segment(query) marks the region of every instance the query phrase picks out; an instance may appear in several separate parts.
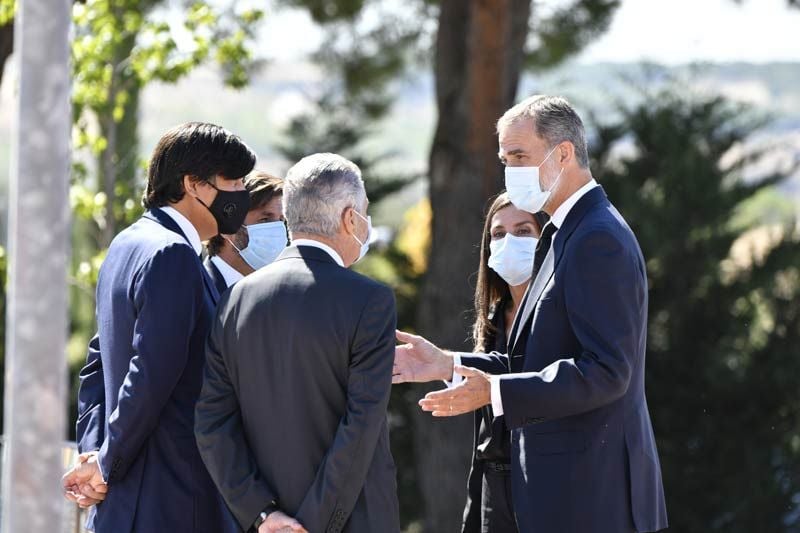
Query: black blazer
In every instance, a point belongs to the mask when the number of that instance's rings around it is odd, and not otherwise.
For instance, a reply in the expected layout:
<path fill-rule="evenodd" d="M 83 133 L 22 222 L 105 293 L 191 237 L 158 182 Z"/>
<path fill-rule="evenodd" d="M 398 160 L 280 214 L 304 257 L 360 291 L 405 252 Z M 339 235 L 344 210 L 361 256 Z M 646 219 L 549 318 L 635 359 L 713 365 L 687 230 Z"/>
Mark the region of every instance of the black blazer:
<path fill-rule="evenodd" d="M 479 533 L 481 529 L 481 514 L 483 483 L 484 461 L 490 461 L 500 463 L 510 463 L 511 459 L 510 448 L 510 433 L 505 424 L 503 417 L 495 417 L 491 405 L 487 405 L 480 409 L 475 411 L 473 449 L 472 463 L 468 478 L 467 497 L 463 518 L 462 533 Z M 505 310 L 509 298 L 503 298 L 489 316 L 492 325 L 496 328 L 496 332 L 487 338 L 486 347 L 503 354 L 507 349 Z"/>
<path fill-rule="evenodd" d="M 400 532 L 395 467 L 390 450 L 386 411 L 390 393 L 395 341 L 396 315 L 393 293 L 389 288 L 336 264 L 326 252 L 310 246 L 287 247 L 277 260 L 233 286 L 221 299 L 208 342 L 206 375 L 196 410 L 196 436 L 200 452 L 217 486 L 243 529 L 248 530 L 269 501 L 276 500 L 281 510 L 297 518 L 310 533 L 347 531 L 355 533 Z"/>

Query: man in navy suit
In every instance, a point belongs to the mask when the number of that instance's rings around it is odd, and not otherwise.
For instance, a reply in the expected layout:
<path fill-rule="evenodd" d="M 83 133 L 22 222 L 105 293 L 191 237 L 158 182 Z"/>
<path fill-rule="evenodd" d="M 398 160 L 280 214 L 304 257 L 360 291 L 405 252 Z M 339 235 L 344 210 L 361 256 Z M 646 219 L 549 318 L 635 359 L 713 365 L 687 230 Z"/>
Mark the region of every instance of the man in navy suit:
<path fill-rule="evenodd" d="M 254 170 L 244 179 L 244 184 L 250 195 L 250 209 L 241 228 L 233 235 L 216 235 L 207 242 L 208 257 L 202 263 L 211 277 L 220 295 L 244 277 L 274 260 L 286 246 L 288 239 L 282 208 L 283 180 L 260 170 Z"/>
<path fill-rule="evenodd" d="M 644 381 L 648 293 L 645 263 L 635 236 L 590 173 L 583 122 L 563 98 L 534 96 L 513 107 L 498 121 L 499 155 L 506 168 L 506 185 L 511 200 L 518 208 L 534 213 L 542 210 L 551 216 L 537 247 L 531 284 L 512 327 L 508 354 L 445 353 L 421 337 L 398 333 L 402 346 L 397 347 L 394 382 L 454 379 L 453 387 L 428 394 L 419 404 L 435 416 L 454 416 L 491 404 L 511 432 L 513 509 L 520 532 L 553 533 L 624 533 L 657 531 L 668 527 L 658 455 L 645 396 Z"/>
<path fill-rule="evenodd" d="M 67 497 L 85 507 L 96 503 L 87 526 L 99 533 L 167 532 L 212 533 L 235 531 L 235 525 L 204 466 L 194 438 L 194 409 L 202 383 L 205 341 L 219 294 L 200 262 L 201 242 L 219 233 L 234 233 L 243 223 L 250 201 L 242 179 L 254 167 L 255 155 L 238 137 L 215 125 L 188 122 L 169 131 L 160 140 L 151 158 L 144 204 L 148 211 L 113 240 L 99 274 L 96 313 L 99 331 L 90 344 L 87 364 L 80 373 L 78 433 L 79 463 L 63 477 Z"/>

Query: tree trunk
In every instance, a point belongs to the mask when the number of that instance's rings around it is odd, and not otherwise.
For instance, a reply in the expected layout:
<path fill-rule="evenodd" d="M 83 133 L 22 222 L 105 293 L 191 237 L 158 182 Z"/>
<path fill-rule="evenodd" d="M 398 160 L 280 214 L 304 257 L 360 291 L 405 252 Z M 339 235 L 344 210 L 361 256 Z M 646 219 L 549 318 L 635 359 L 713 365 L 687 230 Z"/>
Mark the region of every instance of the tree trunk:
<path fill-rule="evenodd" d="M 109 97 L 108 109 L 99 118 L 101 132 L 107 142 L 106 148 L 98 155 L 99 187 L 106 195 L 107 209 L 104 226 L 101 230 L 100 248 L 108 248 L 117 231 L 119 220 L 123 212 L 122 207 L 117 204 L 128 199 L 133 192 L 136 175 L 138 151 L 138 135 L 137 131 L 139 106 L 140 84 L 133 74 L 127 72 L 120 66 L 129 59 L 135 44 L 135 36 L 130 36 L 121 42 L 115 54 L 114 74 L 109 89 Z M 117 96 L 122 90 L 127 94 L 121 120 L 115 120 L 113 111 Z M 117 190 L 121 184 L 123 193 L 118 201 Z"/>
<path fill-rule="evenodd" d="M 62 531 L 65 507 L 59 479 L 64 466 L 63 444 L 66 433 L 66 360 L 68 303 L 65 275 L 68 265 L 70 217 L 68 188 L 69 178 L 71 111 L 69 53 L 70 6 L 68 0 L 26 0 L 19 5 L 15 38 L 19 69 L 12 135 L 9 189 L 9 266 L 6 344 L 4 444 L 2 474 L 2 532 L 9 533 L 36 531 Z"/>
<path fill-rule="evenodd" d="M 14 31 L 14 20 L 12 19 L 4 25 L 0 26 L 0 85 L 2 82 L 4 70 L 6 61 L 13 51 Z"/>
<path fill-rule="evenodd" d="M 469 339 L 474 275 L 478 267 L 478 248 L 487 200 L 503 189 L 503 172 L 497 156 L 496 120 L 514 101 L 520 75 L 531 7 L 529 0 L 442 0 L 435 58 L 436 93 L 439 118 L 429 160 L 432 241 L 428 270 L 422 287 L 418 320 L 418 331 L 440 346 L 455 349 L 472 349 Z M 466 477 L 471 449 L 472 416 L 441 420 L 420 414 L 415 420 L 419 477 L 425 504 L 424 531 L 449 533 L 459 530 L 465 498 Z M 421 394 L 440 385 L 418 387 Z"/>

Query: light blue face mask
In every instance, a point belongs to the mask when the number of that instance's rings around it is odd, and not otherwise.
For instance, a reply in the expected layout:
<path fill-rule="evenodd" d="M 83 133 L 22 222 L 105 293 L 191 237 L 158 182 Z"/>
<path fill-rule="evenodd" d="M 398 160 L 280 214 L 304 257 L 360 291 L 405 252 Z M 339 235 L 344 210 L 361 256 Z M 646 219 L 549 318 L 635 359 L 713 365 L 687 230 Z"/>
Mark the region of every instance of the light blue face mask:
<path fill-rule="evenodd" d="M 277 221 L 275 222 L 261 223 L 246 226 L 249 239 L 248 246 L 239 252 L 242 258 L 253 268 L 257 270 L 273 262 L 287 246 L 287 238 L 286 227 L 283 221 Z"/>
<path fill-rule="evenodd" d="M 363 243 L 354 233 L 353 236 L 357 242 L 361 245 L 360 253 L 358 259 L 353 263 L 356 263 L 362 259 L 367 253 L 369 249 L 370 243 L 370 239 L 372 235 L 372 229 L 371 216 L 365 217 L 356 211 L 355 211 L 357 215 L 367 222 L 368 226 L 368 233 Z"/>

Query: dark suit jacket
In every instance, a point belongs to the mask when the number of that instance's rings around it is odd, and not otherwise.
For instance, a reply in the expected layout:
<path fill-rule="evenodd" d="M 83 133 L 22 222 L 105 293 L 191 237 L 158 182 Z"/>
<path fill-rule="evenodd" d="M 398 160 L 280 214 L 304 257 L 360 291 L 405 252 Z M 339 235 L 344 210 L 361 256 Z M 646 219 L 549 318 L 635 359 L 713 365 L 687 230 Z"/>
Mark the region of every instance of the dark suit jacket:
<path fill-rule="evenodd" d="M 270 501 L 276 500 L 281 510 L 297 518 L 310 532 L 392 533 L 400 531 L 395 468 L 390 451 L 386 414 L 394 355 L 396 316 L 393 293 L 389 288 L 336 264 L 325 251 L 312 247 L 288 247 L 275 262 L 240 281 L 223 296 L 209 336 L 205 379 L 196 412 L 196 437 L 204 460 L 220 491 L 243 529 L 248 529 Z"/>
<path fill-rule="evenodd" d="M 203 464 L 194 439 L 194 405 L 200 391 L 204 361 L 204 345 L 218 295 L 195 252 L 176 223 L 164 212 L 155 208 L 116 237 L 100 270 L 97 289 L 97 336 L 91 341 L 87 364 L 80 373 L 79 410 L 77 437 L 80 451 L 99 450 L 99 463 L 110 488 L 107 497 L 90 516 L 89 526 L 100 533 L 205 532 L 233 531 L 235 526 Z"/>
<path fill-rule="evenodd" d="M 219 295 L 223 294 L 227 291 L 228 287 L 227 283 L 223 275 L 215 264 L 212 262 L 210 257 L 206 257 L 203 262 L 203 265 L 212 281 Z"/>
<path fill-rule="evenodd" d="M 496 374 L 514 373 L 501 378 L 500 386 L 506 424 L 512 431 L 513 503 L 520 530 L 541 533 L 616 533 L 629 531 L 650 532 L 668 527 L 659 461 L 645 395 L 644 380 L 648 293 L 644 259 L 632 231 L 598 186 L 578 201 L 554 237 L 551 253 L 530 288 L 522 309 L 532 297 L 530 311 L 514 328 L 521 332 L 509 354 L 462 355 L 462 363 Z"/>

